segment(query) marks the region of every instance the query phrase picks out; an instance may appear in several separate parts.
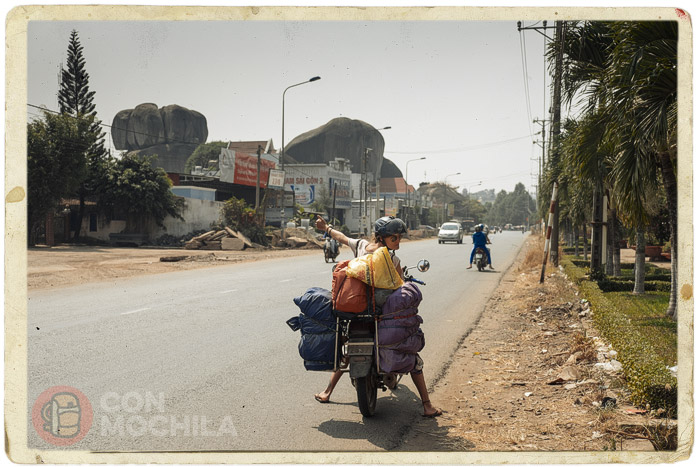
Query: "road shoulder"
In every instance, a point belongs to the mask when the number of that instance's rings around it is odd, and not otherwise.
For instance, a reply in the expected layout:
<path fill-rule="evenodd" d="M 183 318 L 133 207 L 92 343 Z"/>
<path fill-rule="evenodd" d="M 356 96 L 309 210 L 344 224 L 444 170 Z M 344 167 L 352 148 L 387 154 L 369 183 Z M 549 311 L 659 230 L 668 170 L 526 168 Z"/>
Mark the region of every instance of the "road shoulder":
<path fill-rule="evenodd" d="M 418 418 L 396 449 L 400 451 L 449 451 L 453 452 L 486 451 L 506 452 L 511 451 L 654 451 L 651 443 L 638 437 L 619 434 L 642 426 L 646 418 L 625 402 L 625 390 L 618 374 L 604 371 L 594 364 L 608 362 L 615 355 L 593 328 L 586 302 L 581 300 L 573 284 L 556 268 L 548 267 L 544 284 L 539 284 L 542 253 L 538 237 L 529 239 L 489 300 L 479 322 L 458 348 L 446 373 L 432 388 L 431 400 L 445 411 L 444 416 L 433 419 Z M 602 409 L 603 399 L 613 404 Z"/>

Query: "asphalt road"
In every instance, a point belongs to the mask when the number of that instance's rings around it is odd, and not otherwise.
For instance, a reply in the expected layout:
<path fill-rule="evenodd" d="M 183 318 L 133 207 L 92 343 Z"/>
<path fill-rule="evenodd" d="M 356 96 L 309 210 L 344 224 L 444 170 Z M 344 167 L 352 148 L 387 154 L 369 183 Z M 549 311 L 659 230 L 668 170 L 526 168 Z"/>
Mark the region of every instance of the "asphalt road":
<path fill-rule="evenodd" d="M 410 424 L 423 410 L 410 376 L 403 379 L 396 391 L 380 393 L 375 417 L 362 419 L 350 379 L 344 376 L 328 404 L 318 404 L 312 396 L 326 387 L 330 372 L 306 372 L 297 350 L 300 334 L 289 329 L 285 321 L 299 312 L 292 300 L 313 285 L 330 289 L 332 264 L 326 264 L 320 254 L 148 276 L 125 280 L 30 292 L 28 306 L 29 412 L 41 393 L 57 385 L 75 387 L 88 398 L 94 417 L 85 437 L 67 449 L 103 451 L 358 451 L 387 450 L 396 447 Z M 404 265 L 412 266 L 425 257 L 432 263 L 430 271 L 413 275 L 425 281 L 420 309 L 427 346 L 421 353 L 425 363 L 425 374 L 429 385 L 439 377 L 457 346 L 478 319 L 490 294 L 522 245 L 525 236 L 517 231 L 491 236 L 495 272 L 465 270 L 472 243 L 439 245 L 435 239 L 403 243 L 398 253 Z M 30 418 L 28 422 L 29 446 L 40 449 L 56 449 L 38 435 Z M 343 248 L 339 260 L 351 257 L 349 248 Z"/>

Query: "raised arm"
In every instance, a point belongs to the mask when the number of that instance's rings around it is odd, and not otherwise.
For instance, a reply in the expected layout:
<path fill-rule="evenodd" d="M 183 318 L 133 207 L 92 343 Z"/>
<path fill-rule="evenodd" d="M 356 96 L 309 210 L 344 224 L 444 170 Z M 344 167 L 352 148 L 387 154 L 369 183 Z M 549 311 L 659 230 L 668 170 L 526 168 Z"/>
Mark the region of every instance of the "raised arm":
<path fill-rule="evenodd" d="M 325 220 L 318 215 L 315 224 L 316 229 L 326 232 L 329 236 L 337 241 L 342 244 L 347 245 L 349 244 L 349 238 L 344 234 L 340 231 L 335 229 L 332 225 L 327 224 Z"/>

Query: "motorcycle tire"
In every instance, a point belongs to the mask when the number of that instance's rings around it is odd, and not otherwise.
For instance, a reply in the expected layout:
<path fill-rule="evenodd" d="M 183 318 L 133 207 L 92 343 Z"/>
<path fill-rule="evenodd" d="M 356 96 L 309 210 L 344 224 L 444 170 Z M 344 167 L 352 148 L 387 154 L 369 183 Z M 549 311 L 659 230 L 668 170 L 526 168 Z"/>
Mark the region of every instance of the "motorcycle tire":
<path fill-rule="evenodd" d="M 377 378 L 375 370 L 373 369 L 367 376 L 356 378 L 356 383 L 355 385 L 357 394 L 358 404 L 360 411 L 364 417 L 370 417 L 374 415 L 376 407 L 378 387 L 377 386 Z"/>
<path fill-rule="evenodd" d="M 330 262 L 329 261 L 329 259 L 326 255 L 324 258 L 326 263 Z"/>

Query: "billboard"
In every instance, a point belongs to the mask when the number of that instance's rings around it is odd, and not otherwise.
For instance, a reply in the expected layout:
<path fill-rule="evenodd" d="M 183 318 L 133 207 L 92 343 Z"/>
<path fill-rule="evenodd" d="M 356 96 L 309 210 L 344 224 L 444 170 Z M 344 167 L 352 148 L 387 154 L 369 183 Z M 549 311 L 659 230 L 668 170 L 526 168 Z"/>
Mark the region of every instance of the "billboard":
<path fill-rule="evenodd" d="M 224 148 L 222 148 L 219 158 L 219 167 L 221 171 L 220 181 L 232 183 L 243 185 L 252 186 L 257 186 L 257 162 L 258 156 L 238 152 Z M 260 185 L 263 189 L 267 187 L 268 174 L 271 169 L 275 169 L 276 163 L 272 156 L 264 153 L 260 158 Z"/>

